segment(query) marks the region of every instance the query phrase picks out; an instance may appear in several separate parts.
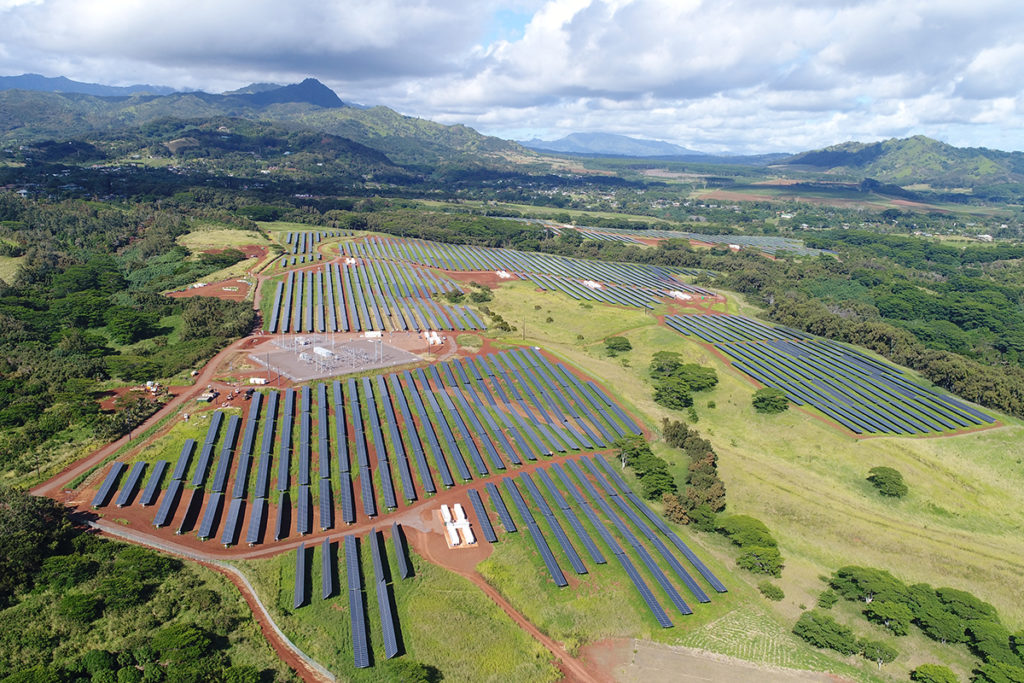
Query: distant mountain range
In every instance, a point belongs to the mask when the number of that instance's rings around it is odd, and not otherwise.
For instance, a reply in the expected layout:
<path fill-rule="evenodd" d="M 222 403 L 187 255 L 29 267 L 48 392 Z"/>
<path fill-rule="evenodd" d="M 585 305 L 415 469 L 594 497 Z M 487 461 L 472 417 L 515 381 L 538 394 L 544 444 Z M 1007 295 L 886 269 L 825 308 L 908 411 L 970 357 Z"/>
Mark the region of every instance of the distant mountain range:
<path fill-rule="evenodd" d="M 224 95 L 200 92 L 138 93 L 110 95 L 18 89 L 0 90 L 0 142 L 7 144 L 37 143 L 41 141 L 78 139 L 142 125 L 163 119 L 196 120 L 218 117 L 228 117 L 289 124 L 346 138 L 383 152 L 393 161 L 400 164 L 426 166 L 453 160 L 479 162 L 492 158 L 504 158 L 528 153 L 516 143 L 483 135 L 463 125 L 447 126 L 430 121 L 401 115 L 385 107 L 348 106 L 329 88 L 315 79 L 309 78 L 295 85 L 254 84 Z"/>
<path fill-rule="evenodd" d="M 144 85 L 140 84 L 127 86 L 113 86 L 75 81 L 62 76 L 58 77 L 47 77 L 37 74 L 23 74 L 16 76 L 0 76 L 0 91 L 17 89 L 44 92 L 78 93 L 96 96 L 117 96 L 130 95 L 138 93 L 163 94 L 174 93 L 175 89 L 165 86 Z"/>
<path fill-rule="evenodd" d="M 523 146 L 540 151 L 545 151 L 576 154 L 588 154 L 633 157 L 700 156 L 702 153 L 663 141 L 643 139 L 608 133 L 573 133 L 560 139 L 549 141 L 534 139 L 520 142 Z"/>

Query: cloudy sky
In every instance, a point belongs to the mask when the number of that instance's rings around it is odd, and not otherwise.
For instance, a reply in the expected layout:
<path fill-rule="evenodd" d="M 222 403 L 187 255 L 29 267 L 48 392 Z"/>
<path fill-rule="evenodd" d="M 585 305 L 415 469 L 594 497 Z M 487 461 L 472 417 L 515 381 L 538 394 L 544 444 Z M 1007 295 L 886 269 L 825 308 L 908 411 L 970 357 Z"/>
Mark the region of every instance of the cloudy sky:
<path fill-rule="evenodd" d="M 1024 2 L 1017 0 L 575 0 L 176 0 L 0 0 L 0 76 L 32 72 L 116 85 L 140 82 L 216 92 L 255 82 L 289 83 L 312 75 L 334 88 L 345 101 L 387 105 L 398 111 L 446 123 L 464 123 L 486 133 L 509 138 L 553 138 L 577 131 L 611 132 L 668 141 L 704 151 L 763 152 L 804 150 L 853 139 L 867 141 L 922 133 L 955 144 L 1024 151 Z"/>

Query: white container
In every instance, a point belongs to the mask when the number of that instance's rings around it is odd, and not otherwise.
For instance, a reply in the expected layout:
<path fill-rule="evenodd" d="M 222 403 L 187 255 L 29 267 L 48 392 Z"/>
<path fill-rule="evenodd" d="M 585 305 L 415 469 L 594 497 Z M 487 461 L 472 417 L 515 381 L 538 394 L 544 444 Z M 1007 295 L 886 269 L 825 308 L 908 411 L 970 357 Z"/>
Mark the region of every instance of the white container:
<path fill-rule="evenodd" d="M 443 521 L 447 524 L 452 523 L 453 519 L 451 512 L 447 504 L 443 504 L 441 507 L 441 514 Z"/>
<path fill-rule="evenodd" d="M 448 533 L 449 541 L 452 546 L 456 546 L 460 545 L 460 537 L 457 529 L 453 526 L 447 526 L 446 528 Z"/>
<path fill-rule="evenodd" d="M 461 528 L 462 534 L 464 538 L 467 545 L 471 545 L 476 543 L 476 539 L 470 527 L 468 525 Z"/>
<path fill-rule="evenodd" d="M 464 508 L 458 503 L 454 503 L 453 507 L 455 519 L 458 521 L 466 521 L 467 517 Z"/>

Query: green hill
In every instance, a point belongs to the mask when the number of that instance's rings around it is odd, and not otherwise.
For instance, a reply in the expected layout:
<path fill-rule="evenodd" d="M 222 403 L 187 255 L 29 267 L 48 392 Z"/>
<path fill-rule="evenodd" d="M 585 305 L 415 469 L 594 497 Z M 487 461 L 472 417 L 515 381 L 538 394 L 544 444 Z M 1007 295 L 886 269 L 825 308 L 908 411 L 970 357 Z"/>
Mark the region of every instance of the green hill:
<path fill-rule="evenodd" d="M 938 188 L 971 188 L 1024 182 L 1024 154 L 1017 152 L 1006 152 L 984 148 L 959 148 L 919 135 L 904 139 L 891 139 L 874 143 L 848 142 L 818 150 L 798 154 L 785 161 L 785 165 L 812 169 L 833 174 L 875 179 L 882 182 L 903 185 L 925 183 Z"/>
<path fill-rule="evenodd" d="M 386 107 L 360 108 L 347 106 L 328 88 L 313 78 L 299 84 L 220 95 L 198 92 L 161 95 L 142 94 L 113 97 L 19 90 L 0 91 L 0 143 L 8 145 L 83 138 L 166 119 L 197 120 L 224 117 L 290 124 L 344 137 L 381 151 L 397 164 L 435 164 L 453 161 L 501 161 L 511 156 L 533 155 L 516 143 L 482 135 L 465 125 L 448 126 L 400 114 Z"/>

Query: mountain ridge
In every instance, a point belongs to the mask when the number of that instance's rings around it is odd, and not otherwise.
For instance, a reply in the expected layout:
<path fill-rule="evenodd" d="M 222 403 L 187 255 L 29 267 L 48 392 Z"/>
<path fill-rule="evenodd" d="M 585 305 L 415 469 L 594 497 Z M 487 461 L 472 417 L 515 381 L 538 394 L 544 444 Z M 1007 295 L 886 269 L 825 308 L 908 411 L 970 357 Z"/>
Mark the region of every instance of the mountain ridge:
<path fill-rule="evenodd" d="M 536 138 L 518 143 L 528 148 L 540 151 L 550 151 L 562 153 L 599 154 L 639 157 L 698 155 L 703 153 L 671 143 L 610 133 L 595 132 L 597 133 L 573 133 L 556 140 L 546 141 Z"/>
<path fill-rule="evenodd" d="M 113 86 L 102 84 L 76 81 L 63 76 L 53 77 L 48 77 L 38 74 L 26 73 L 21 75 L 11 76 L 0 76 L 0 91 L 7 90 L 25 90 L 43 92 L 77 93 L 98 96 L 107 96 L 130 95 L 138 93 L 169 94 L 177 91 L 168 86 L 160 86 L 145 84 L 137 84 L 126 86 Z"/>

